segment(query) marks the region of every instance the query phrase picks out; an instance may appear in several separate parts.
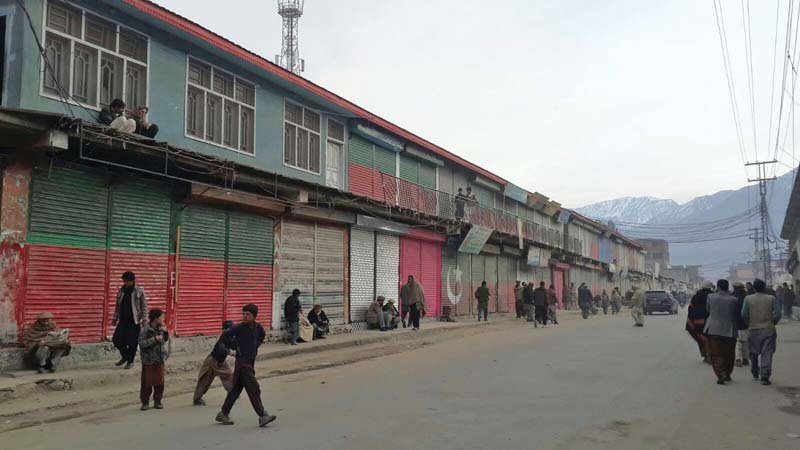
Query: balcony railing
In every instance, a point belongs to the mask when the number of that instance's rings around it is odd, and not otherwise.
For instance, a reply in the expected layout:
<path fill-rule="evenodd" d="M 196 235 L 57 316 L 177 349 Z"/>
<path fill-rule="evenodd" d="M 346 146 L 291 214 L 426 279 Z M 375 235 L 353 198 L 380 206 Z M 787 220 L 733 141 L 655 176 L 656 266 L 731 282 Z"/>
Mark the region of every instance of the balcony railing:
<path fill-rule="evenodd" d="M 565 238 L 561 232 L 520 218 L 516 215 L 480 204 L 476 201 L 458 197 L 448 193 L 424 187 L 414 183 L 381 173 L 381 180 L 383 199 L 378 198 L 387 204 L 416 213 L 448 220 L 457 221 L 461 220 L 470 224 L 491 228 L 506 234 L 517 237 L 521 234 L 524 239 L 558 248 L 565 248 Z"/>

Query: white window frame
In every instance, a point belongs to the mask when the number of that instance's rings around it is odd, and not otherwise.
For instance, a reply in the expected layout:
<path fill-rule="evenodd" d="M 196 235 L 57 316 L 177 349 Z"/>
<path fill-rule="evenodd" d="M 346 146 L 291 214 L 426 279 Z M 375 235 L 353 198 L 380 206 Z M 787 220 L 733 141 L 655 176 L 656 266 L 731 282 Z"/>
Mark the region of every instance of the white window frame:
<path fill-rule="evenodd" d="M 313 108 L 308 107 L 300 103 L 284 98 L 283 119 L 281 128 L 282 132 L 282 150 L 281 159 L 284 166 L 300 171 L 319 176 L 322 176 L 322 152 L 323 144 L 327 142 L 322 139 L 322 135 L 324 119 L 323 114 L 319 111 Z M 320 128 L 319 132 L 307 128 L 301 124 L 291 123 L 294 126 L 304 130 L 310 133 L 319 134 L 319 148 L 317 149 L 319 153 L 319 171 L 315 172 L 310 170 L 286 163 L 285 158 L 285 140 L 284 136 L 285 130 L 285 126 L 287 122 L 286 115 L 286 104 L 288 103 L 300 107 L 303 111 L 307 109 L 320 115 Z M 304 111 L 302 115 L 304 118 Z"/>
<path fill-rule="evenodd" d="M 236 75 L 209 62 L 200 58 L 187 54 L 186 59 L 185 89 L 184 94 L 185 101 L 184 106 L 184 136 L 189 139 L 201 142 L 252 157 L 255 157 L 257 152 L 257 84 L 243 77 Z M 223 110 L 224 108 L 224 100 L 228 100 L 253 111 L 253 153 L 247 152 L 234 147 L 229 146 L 202 138 L 188 133 L 186 119 L 188 108 L 188 94 L 189 86 L 202 91 L 205 93 L 210 93 L 223 99 Z M 196 61 L 211 68 L 211 88 L 207 88 L 190 82 L 189 78 L 190 60 Z M 213 75 L 216 70 L 234 79 L 234 85 L 233 98 L 213 90 Z M 240 80 L 252 86 L 253 90 L 253 106 L 235 99 L 236 91 L 236 80 Z M 203 133 L 205 137 L 205 132 L 207 112 L 207 101 L 203 101 Z M 237 122 L 241 130 L 240 117 Z M 239 143 L 241 140 L 241 136 L 239 136 Z M 220 130 L 224 130 L 223 126 Z"/>
<path fill-rule="evenodd" d="M 326 144 L 325 148 L 326 157 L 325 166 L 326 176 L 324 182 L 327 187 L 327 142 L 330 141 L 341 146 L 341 150 L 339 160 L 339 179 L 340 185 L 335 188 L 342 190 L 345 184 L 344 175 L 346 171 L 345 168 L 346 154 L 348 131 L 344 122 L 328 117 L 326 121 Z M 341 126 L 343 130 L 343 140 L 339 140 L 330 136 L 329 131 L 329 126 L 331 122 Z"/>
<path fill-rule="evenodd" d="M 123 60 L 122 75 L 122 88 L 121 99 L 125 98 L 127 93 L 126 70 L 129 61 L 137 65 L 145 67 L 146 78 L 145 87 L 145 104 L 149 105 L 150 70 L 151 42 L 150 36 L 135 29 L 127 26 L 96 12 L 64 0 L 60 2 L 81 11 L 81 38 L 47 28 L 47 16 L 50 0 L 45 0 L 42 15 L 42 45 L 45 45 L 47 34 L 51 34 L 69 41 L 69 70 L 67 88 L 70 96 L 65 100 L 69 104 L 82 107 L 99 112 L 102 108 L 100 104 L 101 70 L 101 51 Z M 73 65 L 75 42 L 98 51 L 96 88 L 97 106 L 84 104 L 72 98 Z M 112 51 L 84 40 L 86 27 L 85 25 L 87 12 L 108 22 L 114 24 L 117 28 L 115 45 L 116 51 Z M 147 61 L 143 62 L 119 53 L 119 36 L 122 28 L 147 39 Z M 45 91 L 44 82 L 47 70 L 44 58 L 40 57 L 39 96 L 63 102 L 63 98 Z M 132 108 L 140 105 L 125 105 Z"/>

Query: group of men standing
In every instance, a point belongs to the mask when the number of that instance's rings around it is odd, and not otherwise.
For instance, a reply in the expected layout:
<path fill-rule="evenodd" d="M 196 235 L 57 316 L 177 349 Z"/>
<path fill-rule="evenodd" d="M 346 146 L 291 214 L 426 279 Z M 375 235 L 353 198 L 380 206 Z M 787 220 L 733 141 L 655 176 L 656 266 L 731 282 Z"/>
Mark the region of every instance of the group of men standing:
<path fill-rule="evenodd" d="M 526 283 L 517 281 L 514 289 L 516 318 L 525 318 L 528 322 L 532 322 L 536 328 L 540 324 L 545 327 L 548 321 L 558 325 L 557 317 L 558 299 L 557 294 L 553 285 L 545 289 L 545 282 L 541 281 L 538 287 L 534 288 L 533 282 Z"/>
<path fill-rule="evenodd" d="M 704 362 L 712 365 L 719 386 L 732 381 L 731 375 L 735 367 L 750 365 L 752 377 L 765 385 L 771 384 L 772 366 L 772 357 L 776 350 L 777 333 L 775 326 L 781 318 L 781 304 L 768 288 L 763 280 L 757 279 L 751 284 L 734 283 L 732 292 L 728 280 L 720 279 L 715 286 L 710 282 L 704 283 L 701 289 L 693 296 L 689 308 L 686 329 L 696 342 Z"/>

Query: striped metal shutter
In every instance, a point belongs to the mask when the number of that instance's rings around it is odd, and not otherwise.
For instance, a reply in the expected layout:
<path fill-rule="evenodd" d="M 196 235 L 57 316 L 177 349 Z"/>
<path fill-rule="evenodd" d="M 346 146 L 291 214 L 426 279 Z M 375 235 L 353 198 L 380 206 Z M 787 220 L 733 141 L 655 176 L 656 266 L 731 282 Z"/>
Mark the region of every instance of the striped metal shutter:
<path fill-rule="evenodd" d="M 86 172 L 57 167 L 50 170 L 36 168 L 32 182 L 29 221 L 26 295 L 23 308 L 23 328 L 33 323 L 40 312 L 51 311 L 60 327 L 69 328 L 73 342 L 96 342 L 101 340 L 106 292 L 106 278 L 108 227 L 108 178 Z"/>
<path fill-rule="evenodd" d="M 454 243 L 443 245 L 442 252 L 442 262 L 440 296 L 440 303 L 443 309 L 448 307 L 451 315 L 455 315 L 455 305 L 457 302 L 457 296 L 459 289 L 463 289 L 463 285 L 458 285 L 458 281 L 456 272 L 457 266 L 457 252 L 458 246 Z M 461 297 L 463 300 L 463 291 Z"/>
<path fill-rule="evenodd" d="M 494 192 L 490 190 L 479 185 L 474 185 L 473 183 L 472 188 L 473 194 L 475 195 L 480 205 L 492 208 L 494 207 Z"/>
<path fill-rule="evenodd" d="M 471 289 L 472 269 L 472 264 L 471 255 L 466 253 L 457 253 L 457 261 L 458 269 L 462 272 L 461 277 L 463 293 L 459 302 L 456 306 L 456 315 L 469 315 L 471 311 L 471 300 L 474 291 Z"/>
<path fill-rule="evenodd" d="M 436 190 L 436 166 L 432 164 L 422 163 L 422 161 L 419 165 L 419 184 L 422 186 L 432 190 Z"/>
<path fill-rule="evenodd" d="M 144 289 L 147 296 L 149 309 L 157 308 L 167 311 L 170 286 L 170 246 L 172 231 L 172 201 L 169 187 L 160 183 L 137 180 L 126 180 L 112 185 L 110 190 L 111 200 L 109 265 L 109 278 L 107 332 L 112 329 L 110 325 L 115 305 L 117 291 L 121 286 L 121 274 L 129 270 L 136 274 L 136 283 Z"/>
<path fill-rule="evenodd" d="M 477 310 L 477 301 L 475 298 L 475 292 L 485 278 L 485 256 L 481 255 L 472 255 L 471 264 L 472 268 L 471 279 L 472 280 L 470 292 L 469 291 L 472 306 L 471 311 L 476 314 Z"/>
<path fill-rule="evenodd" d="M 400 254 L 400 237 L 378 233 L 376 235 L 376 260 L 375 277 L 376 295 L 382 295 L 389 299 L 395 299 L 395 305 L 399 307 L 399 292 L 400 280 L 399 276 Z"/>
<path fill-rule="evenodd" d="M 442 250 L 442 243 L 423 241 L 420 245 L 420 261 L 421 271 L 420 278 L 425 294 L 427 306 L 427 315 L 431 317 L 439 317 L 441 314 L 441 304 L 440 300 L 441 284 Z"/>
<path fill-rule="evenodd" d="M 485 261 L 485 278 L 491 294 L 489 305 L 489 312 L 497 312 L 497 307 L 499 286 L 498 273 L 498 256 L 486 256 Z"/>
<path fill-rule="evenodd" d="M 313 304 L 314 288 L 315 230 L 315 223 L 289 222 L 283 222 L 281 233 L 281 264 L 279 273 L 282 297 L 280 307 L 282 323 L 285 319 L 282 313 L 285 298 L 289 296 L 293 289 L 299 289 L 301 293 L 301 303 L 305 310 Z"/>
<path fill-rule="evenodd" d="M 419 168 L 419 164 L 417 160 L 404 154 L 401 153 L 399 163 L 399 178 L 417 184 L 419 183 L 419 177 L 420 173 Z"/>
<path fill-rule="evenodd" d="M 351 134 L 348 144 L 348 152 L 349 162 L 348 169 L 349 191 L 359 195 L 368 196 L 373 196 L 373 168 L 374 164 L 373 157 L 373 145 L 369 142 Z"/>
<path fill-rule="evenodd" d="M 400 280 L 404 286 L 407 282 L 409 275 L 414 276 L 417 281 L 421 283 L 420 277 L 421 269 L 419 254 L 420 254 L 420 241 L 411 238 L 401 237 L 400 240 Z"/>
<path fill-rule="evenodd" d="M 224 294 L 227 223 L 227 213 L 221 209 L 208 206 L 191 204 L 185 207 L 182 213 L 178 278 L 178 291 L 176 321 L 176 332 L 182 336 L 218 334 L 224 314 L 223 306 Z"/>
<path fill-rule="evenodd" d="M 383 173 L 393 176 L 397 176 L 396 152 L 377 146 L 374 147 L 375 155 L 375 163 L 374 168 Z"/>
<path fill-rule="evenodd" d="M 376 146 L 374 148 L 375 155 L 374 190 L 374 197 L 389 204 L 395 204 L 398 190 L 396 176 L 397 178 L 397 154 L 393 151 Z M 389 174 L 388 178 L 380 174 Z"/>
<path fill-rule="evenodd" d="M 241 308 L 248 303 L 252 303 L 259 307 L 258 321 L 263 324 L 272 324 L 272 301 L 273 291 L 272 286 L 273 266 L 274 222 L 271 218 L 248 212 L 231 211 L 228 216 L 227 280 L 226 278 L 225 320 L 238 320 L 241 316 Z"/>
<path fill-rule="evenodd" d="M 322 304 L 323 308 L 332 324 L 345 324 L 344 310 L 345 272 L 345 228 L 323 225 L 316 225 L 316 260 L 314 277 L 316 302 Z M 311 305 L 304 305 L 304 313 L 310 311 Z"/>
<path fill-rule="evenodd" d="M 356 228 L 351 228 L 350 233 L 350 322 L 365 322 L 366 313 L 375 295 L 375 232 Z"/>

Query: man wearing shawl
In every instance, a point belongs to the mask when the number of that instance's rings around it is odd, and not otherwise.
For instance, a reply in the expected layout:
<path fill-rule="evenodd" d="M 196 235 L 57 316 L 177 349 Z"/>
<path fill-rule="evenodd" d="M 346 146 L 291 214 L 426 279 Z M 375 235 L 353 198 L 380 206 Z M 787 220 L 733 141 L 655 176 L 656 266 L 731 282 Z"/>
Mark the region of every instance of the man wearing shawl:
<path fill-rule="evenodd" d="M 70 350 L 70 345 L 68 337 L 68 330 L 63 331 L 57 328 L 55 323 L 53 314 L 48 312 L 42 312 L 37 316 L 37 320 L 25 332 L 23 336 L 23 343 L 25 346 L 25 354 L 34 360 L 38 373 L 44 373 L 46 369 L 48 372 L 55 372 L 61 357 L 68 355 Z"/>

